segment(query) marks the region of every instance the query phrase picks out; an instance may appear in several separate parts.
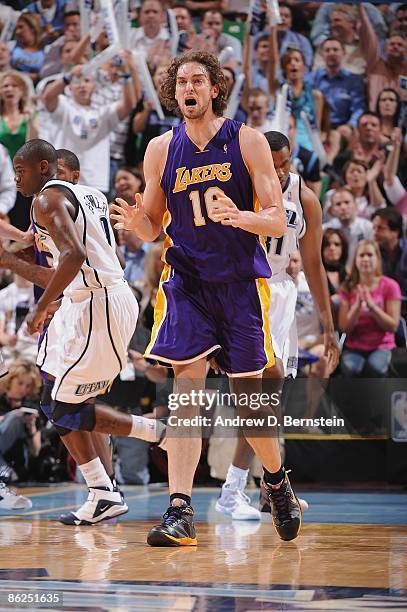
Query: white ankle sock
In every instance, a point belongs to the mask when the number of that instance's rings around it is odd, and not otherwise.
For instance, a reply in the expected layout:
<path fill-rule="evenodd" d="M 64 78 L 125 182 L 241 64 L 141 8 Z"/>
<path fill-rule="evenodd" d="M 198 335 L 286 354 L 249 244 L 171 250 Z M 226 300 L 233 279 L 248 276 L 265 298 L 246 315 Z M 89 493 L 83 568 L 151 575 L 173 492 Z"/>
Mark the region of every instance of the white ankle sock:
<path fill-rule="evenodd" d="M 249 469 L 246 470 L 236 467 L 232 464 L 230 464 L 224 485 L 227 488 L 231 488 L 235 489 L 244 490 L 247 483 L 248 473 L 249 475 Z"/>
<path fill-rule="evenodd" d="M 84 464 L 78 466 L 78 467 L 84 478 L 88 487 L 105 487 L 112 491 L 113 487 L 111 480 L 108 475 L 99 457 L 96 458 Z"/>
<path fill-rule="evenodd" d="M 132 415 L 132 427 L 130 432 L 129 437 L 133 437 L 141 439 L 150 442 L 158 442 L 157 423 L 156 419 L 151 419 L 140 416 Z"/>

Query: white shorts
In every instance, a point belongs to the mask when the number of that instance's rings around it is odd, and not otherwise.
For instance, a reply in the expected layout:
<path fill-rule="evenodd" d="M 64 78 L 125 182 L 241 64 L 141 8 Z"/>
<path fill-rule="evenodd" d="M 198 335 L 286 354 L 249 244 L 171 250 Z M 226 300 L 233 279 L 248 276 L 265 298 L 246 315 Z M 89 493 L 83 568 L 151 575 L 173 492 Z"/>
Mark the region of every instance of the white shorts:
<path fill-rule="evenodd" d="M 271 296 L 269 315 L 270 330 L 271 332 L 273 349 L 276 357 L 282 360 L 284 367 L 285 376 L 296 376 L 298 364 L 298 341 L 296 323 L 296 314 L 297 288 L 292 278 L 285 271 L 273 276 L 269 280 L 269 284 Z"/>
<path fill-rule="evenodd" d="M 59 401 L 78 404 L 107 391 L 114 379 L 125 366 L 127 362 L 127 349 L 135 329 L 139 311 L 137 301 L 127 283 L 105 289 L 75 291 L 72 295 L 63 297 L 61 306 L 53 317 L 39 350 L 37 365 L 45 372 L 55 377 L 52 398 Z"/>

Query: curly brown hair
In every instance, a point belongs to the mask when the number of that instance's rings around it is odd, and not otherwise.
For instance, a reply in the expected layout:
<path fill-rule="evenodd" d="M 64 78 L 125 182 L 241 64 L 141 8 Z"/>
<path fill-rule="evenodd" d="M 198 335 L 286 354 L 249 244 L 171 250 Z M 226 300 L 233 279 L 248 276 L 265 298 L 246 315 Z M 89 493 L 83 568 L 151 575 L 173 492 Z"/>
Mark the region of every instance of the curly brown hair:
<path fill-rule="evenodd" d="M 205 67 L 212 85 L 218 85 L 219 91 L 217 97 L 212 100 L 212 107 L 213 111 L 216 116 L 222 116 L 227 104 L 227 85 L 221 67 L 217 58 L 212 54 L 202 51 L 191 51 L 173 59 L 168 68 L 167 75 L 161 85 L 160 90 L 160 98 L 165 107 L 170 111 L 174 111 L 177 115 L 182 116 L 182 114 L 175 98 L 176 80 L 178 71 L 181 66 L 187 63 L 195 62 Z"/>

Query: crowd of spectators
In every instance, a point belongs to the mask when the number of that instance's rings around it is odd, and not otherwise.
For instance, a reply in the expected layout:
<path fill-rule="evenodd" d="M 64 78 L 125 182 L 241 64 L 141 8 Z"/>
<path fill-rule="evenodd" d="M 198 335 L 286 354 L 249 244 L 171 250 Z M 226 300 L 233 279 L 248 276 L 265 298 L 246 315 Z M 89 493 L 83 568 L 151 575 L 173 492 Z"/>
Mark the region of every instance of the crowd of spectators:
<path fill-rule="evenodd" d="M 144 189 L 143 160 L 148 141 L 177 125 L 182 119 L 159 104 L 156 95 L 172 57 L 190 50 L 208 50 L 220 57 L 229 95 L 228 115 L 262 132 L 276 129 L 286 133 L 290 141 L 293 171 L 299 173 L 321 201 L 324 227 L 322 253 L 337 331 L 346 335 L 341 363 L 335 375 L 389 375 L 393 348 L 406 345 L 400 314 L 407 316 L 407 241 L 404 234 L 407 212 L 407 3 L 364 3 L 280 2 L 280 24 L 266 1 L 229 0 L 129 1 L 127 46 L 92 70 L 93 60 L 110 46 L 109 33 L 97 17 L 97 1 L 89 17 L 91 28 L 82 32 L 79 3 L 74 0 L 13 0 L 0 6 L 0 217 L 25 232 L 29 226 L 29 200 L 15 192 L 12 158 L 20 146 L 29 138 L 40 137 L 75 153 L 80 161 L 75 179 L 102 190 L 111 200 L 119 195 L 132 205 L 135 193 Z M 27 478 L 32 458 L 40 453 L 41 439 L 36 426 L 46 427 L 34 412 L 24 412 L 20 406 L 38 400 L 39 385 L 34 369 L 36 340 L 26 335 L 24 320 L 32 302 L 32 284 L 6 270 L 0 252 L 0 344 L 11 369 L 0 397 L 0 471 L 10 480 Z M 163 409 L 163 398 L 156 397 L 155 384 L 170 375 L 166 369 L 146 362 L 142 356 L 153 321 L 153 311 L 162 263 L 160 259 L 161 242 L 149 246 L 125 231 L 115 233 L 125 275 L 141 303 L 140 322 L 129 351 L 129 366 L 113 386 L 109 401 L 122 410 L 158 415 Z M 293 254 L 289 269 L 299 286 L 297 321 L 301 347 L 317 357 L 304 374 L 325 379 L 334 374 L 327 366 L 319 322 L 301 266 L 300 253 Z M 145 444 L 132 439 L 117 442 L 123 481 L 148 483 L 149 458 Z M 146 65 L 152 79 L 147 79 L 141 66 Z"/>

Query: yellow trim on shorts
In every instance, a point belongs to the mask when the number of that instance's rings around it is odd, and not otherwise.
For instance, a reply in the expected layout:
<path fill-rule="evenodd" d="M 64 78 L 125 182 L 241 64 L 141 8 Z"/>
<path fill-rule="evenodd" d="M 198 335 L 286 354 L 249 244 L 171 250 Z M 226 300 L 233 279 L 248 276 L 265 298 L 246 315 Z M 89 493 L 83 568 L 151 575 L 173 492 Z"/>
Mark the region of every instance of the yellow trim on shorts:
<path fill-rule="evenodd" d="M 166 233 L 167 228 L 170 224 L 172 219 L 170 211 L 167 209 L 163 216 L 163 222 L 162 220 L 163 230 L 165 234 L 165 237 L 161 259 L 165 264 L 167 264 L 166 259 L 166 253 L 168 249 L 172 246 L 173 246 L 173 242 L 170 236 Z"/>
<path fill-rule="evenodd" d="M 145 351 L 145 355 L 148 356 L 157 338 L 160 329 L 165 319 L 167 312 L 167 300 L 163 288 L 163 283 L 168 282 L 172 268 L 166 263 L 162 272 L 156 298 L 156 302 L 154 310 L 154 322 L 150 342 Z"/>
<path fill-rule="evenodd" d="M 275 365 L 275 358 L 272 343 L 270 330 L 268 313 L 270 308 L 271 295 L 268 280 L 264 278 L 256 279 L 256 286 L 261 306 L 262 312 L 263 326 L 264 350 L 266 355 L 267 361 L 265 368 L 269 368 Z"/>

